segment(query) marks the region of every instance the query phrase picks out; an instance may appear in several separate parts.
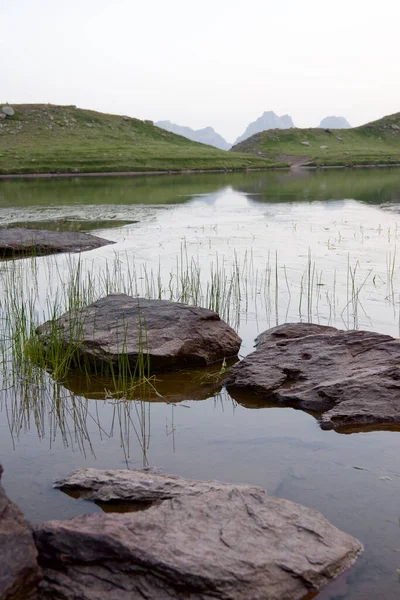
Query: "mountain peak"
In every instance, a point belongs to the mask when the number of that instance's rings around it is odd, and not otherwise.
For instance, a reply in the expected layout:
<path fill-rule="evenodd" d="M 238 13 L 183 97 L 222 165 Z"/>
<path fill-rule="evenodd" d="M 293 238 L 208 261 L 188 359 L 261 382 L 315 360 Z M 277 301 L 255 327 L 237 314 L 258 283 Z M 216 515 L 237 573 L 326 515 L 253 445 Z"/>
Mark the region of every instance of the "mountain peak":
<path fill-rule="evenodd" d="M 222 136 L 215 131 L 212 127 L 208 126 L 202 129 L 196 130 L 189 127 L 177 125 L 168 120 L 155 122 L 155 125 L 173 133 L 177 134 L 197 142 L 213 146 L 222 150 L 229 150 L 231 146 Z"/>
<path fill-rule="evenodd" d="M 244 133 L 239 137 L 237 139 L 234 144 L 235 145 L 241 142 L 255 134 L 270 129 L 286 129 L 293 128 L 294 124 L 291 117 L 287 114 L 279 116 L 273 111 L 264 111 L 264 113 L 255 121 L 249 124 Z"/>
<path fill-rule="evenodd" d="M 319 127 L 325 129 L 329 128 L 330 129 L 346 129 L 351 128 L 350 124 L 344 117 L 340 116 L 328 116 L 321 120 Z"/>

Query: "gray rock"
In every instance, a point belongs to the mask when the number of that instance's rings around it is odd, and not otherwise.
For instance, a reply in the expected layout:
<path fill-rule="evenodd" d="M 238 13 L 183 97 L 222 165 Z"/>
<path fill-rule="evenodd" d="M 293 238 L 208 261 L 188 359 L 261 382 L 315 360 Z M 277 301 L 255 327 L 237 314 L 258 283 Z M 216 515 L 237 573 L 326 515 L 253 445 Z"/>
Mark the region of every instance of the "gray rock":
<path fill-rule="evenodd" d="M 11 106 L 7 105 L 2 107 L 2 112 L 7 116 L 12 117 L 15 113 L 14 109 Z"/>
<path fill-rule="evenodd" d="M 29 524 L 25 521 L 22 513 L 18 507 L 10 501 L 0 482 L 0 600 L 33 600 L 36 596 L 36 588 L 42 574 L 37 563 L 37 552 Z M 3 470 L 0 464 L 0 481 Z"/>
<path fill-rule="evenodd" d="M 0 120 L 5 120 L 7 115 L 5 113 L 1 112 L 0 115 Z"/>
<path fill-rule="evenodd" d="M 327 145 L 321 145 L 320 148 L 321 149 L 325 150 L 329 148 L 328 147 Z"/>
<path fill-rule="evenodd" d="M 310 142 L 308 141 L 302 141 L 301 144 L 305 146 L 310 146 Z"/>
<path fill-rule="evenodd" d="M 168 600 L 189 598 L 195 600 L 297 600 L 320 588 L 352 564 L 362 547 L 358 541 L 335 528 L 318 512 L 269 495 L 260 488 L 214 482 L 205 483 L 135 471 L 98 471 L 94 469 L 82 469 L 57 484 L 66 491 L 92 490 L 92 498 L 110 501 L 120 499 L 124 502 L 150 503 L 147 509 L 121 514 L 89 514 L 66 521 L 51 521 L 35 527 L 35 538 L 44 570 L 43 597 L 62 600 L 124 600 L 147 599 Z"/>
<path fill-rule="evenodd" d="M 14 257 L 20 255 L 24 256 L 32 254 L 38 255 L 65 252 L 77 252 L 91 250 L 114 242 L 82 232 L 50 231 L 38 229 L 34 230 L 26 228 L 13 228 L 11 229 L 0 229 L 0 258 Z"/>
<path fill-rule="evenodd" d="M 302 323 L 293 323 L 281 325 L 266 331 L 257 338 L 257 350 L 233 367 L 226 383 L 231 395 L 237 399 L 246 391 L 258 395 L 268 403 L 288 405 L 298 407 L 308 411 L 321 413 L 320 424 L 323 429 L 370 426 L 375 425 L 381 428 L 400 423 L 400 340 L 389 336 L 367 331 L 342 331 L 331 327 Z"/>
<path fill-rule="evenodd" d="M 231 327 L 221 320 L 217 313 L 207 309 L 164 300 L 152 300 L 131 297 L 124 294 L 111 294 L 76 312 L 63 315 L 54 323 L 48 322 L 38 328 L 38 332 L 46 343 L 46 337 L 50 339 L 56 326 L 65 342 L 67 348 L 73 340 L 77 345 L 79 355 L 96 368 L 107 367 L 111 361 L 117 370 L 120 354 L 126 355 L 133 368 L 136 364 L 139 355 L 144 353 L 150 360 L 150 367 L 153 372 L 184 367 L 200 367 L 237 355 L 242 340 Z"/>

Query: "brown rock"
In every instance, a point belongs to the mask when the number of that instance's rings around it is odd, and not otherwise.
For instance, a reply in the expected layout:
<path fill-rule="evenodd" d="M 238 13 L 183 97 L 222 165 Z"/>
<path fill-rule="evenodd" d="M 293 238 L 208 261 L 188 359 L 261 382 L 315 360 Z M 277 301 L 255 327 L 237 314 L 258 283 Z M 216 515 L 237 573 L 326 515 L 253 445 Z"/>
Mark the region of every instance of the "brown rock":
<path fill-rule="evenodd" d="M 57 598 L 61 600 L 127 600 L 144 599 L 171 600 L 176 599 L 205 600 L 297 600 L 318 589 L 352 564 L 362 547 L 355 539 L 335 528 L 317 512 L 288 501 L 269 496 L 261 488 L 212 482 L 204 483 L 134 471 L 101 471 L 86 468 L 73 474 L 61 483 L 64 489 L 93 489 L 92 498 L 153 501 L 149 509 L 121 514 L 89 514 L 66 521 L 52 521 L 36 526 L 35 537 L 44 571 L 43 598 Z"/>
<path fill-rule="evenodd" d="M 30 255 L 32 254 L 39 255 L 64 252 L 77 252 L 91 250 L 114 242 L 82 232 L 58 231 L 36 230 L 21 228 L 12 228 L 10 229 L 0 229 L 0 258 L 5 258 Z"/>
<path fill-rule="evenodd" d="M 75 341 L 80 358 L 96 368 L 106 368 L 112 362 L 116 370 L 119 366 L 119 356 L 125 355 L 134 369 L 140 354 L 149 356 L 151 372 L 184 367 L 200 367 L 237 355 L 242 341 L 232 328 L 228 325 L 213 311 L 176 302 L 131 297 L 124 294 L 111 294 L 78 311 L 66 313 L 54 323 L 49 321 L 38 328 L 38 333 L 46 344 L 46 339 L 52 339 L 55 326 L 67 347 Z"/>
<path fill-rule="evenodd" d="M 330 327 L 301 323 L 281 325 L 266 331 L 257 338 L 257 350 L 233 367 L 225 383 L 234 398 L 237 393 L 248 392 L 257 394 L 267 402 L 298 407 L 308 411 L 322 413 L 319 424 L 325 429 L 351 427 L 400 425 L 400 340 L 378 333 L 363 331 L 343 331 Z"/>
<path fill-rule="evenodd" d="M 32 600 L 36 598 L 36 592 L 37 584 L 40 578 L 40 572 L 37 562 L 37 552 L 29 524 L 25 521 L 22 513 L 17 506 L 8 499 L 3 488 L 0 483 L 0 600 Z M 0 464 L 0 479 L 3 470 Z"/>

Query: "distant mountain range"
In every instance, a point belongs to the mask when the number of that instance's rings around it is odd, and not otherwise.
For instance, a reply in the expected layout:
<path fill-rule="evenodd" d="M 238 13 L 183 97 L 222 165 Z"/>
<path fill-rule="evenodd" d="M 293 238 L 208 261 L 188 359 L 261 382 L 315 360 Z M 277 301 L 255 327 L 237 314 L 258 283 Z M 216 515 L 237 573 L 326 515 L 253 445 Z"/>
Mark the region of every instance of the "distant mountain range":
<path fill-rule="evenodd" d="M 272 111 L 267 111 L 255 121 L 249 124 L 244 133 L 236 139 L 234 145 L 235 145 L 245 140 L 253 135 L 266 130 L 275 129 L 287 129 L 295 127 L 291 117 L 288 115 L 278 116 Z"/>
<path fill-rule="evenodd" d="M 343 117 L 339 116 L 328 116 L 321 120 L 319 127 L 325 129 L 329 128 L 330 129 L 347 129 L 351 128 L 350 123 Z"/>
<path fill-rule="evenodd" d="M 222 150 L 228 150 L 233 146 L 211 127 L 195 130 L 189 127 L 178 125 L 168 120 L 155 122 L 155 125 L 170 132 L 180 135 L 194 141 L 213 146 Z M 233 145 L 238 144 L 254 135 L 263 131 L 274 129 L 285 129 L 296 128 L 290 115 L 286 115 L 278 116 L 274 111 L 266 111 L 257 119 L 254 122 L 250 123 L 243 134 L 237 138 Z M 320 123 L 319 128 L 326 129 L 347 129 L 352 127 L 345 118 L 340 116 L 326 116 Z"/>
<path fill-rule="evenodd" d="M 211 127 L 195 130 L 189 127 L 177 125 L 168 120 L 155 122 L 155 125 L 170 132 L 180 135 L 194 141 L 213 146 L 222 150 L 229 150 L 232 146 L 226 140 Z"/>

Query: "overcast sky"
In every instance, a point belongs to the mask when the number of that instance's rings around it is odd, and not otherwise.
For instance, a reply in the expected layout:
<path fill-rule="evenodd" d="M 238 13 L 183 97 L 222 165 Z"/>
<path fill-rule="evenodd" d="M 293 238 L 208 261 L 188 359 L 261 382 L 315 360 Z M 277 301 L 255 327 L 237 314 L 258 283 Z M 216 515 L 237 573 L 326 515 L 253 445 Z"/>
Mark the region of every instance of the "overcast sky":
<path fill-rule="evenodd" d="M 289 113 L 298 127 L 317 126 L 326 115 L 343 115 L 355 126 L 400 110 L 400 0 L 394 0 L 285 0 L 199 0 L 0 0 L 0 102 L 74 104 L 80 107 L 154 120 L 166 119 L 196 128 L 210 125 L 230 141 L 240 135 L 248 124 L 268 109 L 279 114 Z"/>

